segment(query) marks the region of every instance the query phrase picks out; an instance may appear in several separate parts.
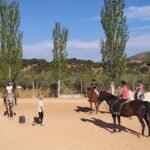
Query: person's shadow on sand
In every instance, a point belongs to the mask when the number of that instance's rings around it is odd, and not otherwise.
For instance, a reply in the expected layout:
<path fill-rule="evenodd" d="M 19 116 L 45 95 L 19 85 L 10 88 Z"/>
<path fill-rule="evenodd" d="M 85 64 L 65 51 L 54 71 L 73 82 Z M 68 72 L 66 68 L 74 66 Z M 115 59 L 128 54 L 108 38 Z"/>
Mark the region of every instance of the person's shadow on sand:
<path fill-rule="evenodd" d="M 81 121 L 85 122 L 89 122 L 94 124 L 95 125 L 99 126 L 99 127 L 103 128 L 111 133 L 113 133 L 113 123 L 107 123 L 99 119 L 93 118 L 89 119 L 81 118 Z M 138 137 L 140 137 L 141 134 L 131 129 L 125 127 L 121 125 L 120 128 L 118 127 L 120 126 L 116 125 L 117 129 L 120 129 L 121 129 L 121 131 L 127 132 L 131 134 L 136 135 Z"/>

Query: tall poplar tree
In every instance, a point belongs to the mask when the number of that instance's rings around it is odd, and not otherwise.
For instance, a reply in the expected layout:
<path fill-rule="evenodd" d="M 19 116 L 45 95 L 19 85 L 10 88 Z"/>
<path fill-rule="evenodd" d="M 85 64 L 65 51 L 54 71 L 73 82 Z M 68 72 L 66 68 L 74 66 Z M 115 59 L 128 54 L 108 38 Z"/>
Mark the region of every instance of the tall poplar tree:
<path fill-rule="evenodd" d="M 126 57 L 125 50 L 126 44 L 128 40 L 128 29 L 126 23 L 126 16 L 124 15 L 125 1 L 126 0 L 104 0 L 104 6 L 102 7 L 101 14 L 101 23 L 104 30 L 105 36 L 105 40 L 102 40 L 101 43 L 101 49 L 102 59 L 104 71 L 109 78 L 111 79 L 112 83 L 112 93 L 114 93 L 114 88 L 116 80 L 121 79 L 119 78 L 123 75 L 125 68 L 125 63 Z"/>
<path fill-rule="evenodd" d="M 52 74 L 55 80 L 56 80 L 58 84 L 57 88 L 58 86 L 58 90 L 57 94 L 59 98 L 60 92 L 60 82 L 64 77 L 64 75 L 66 67 L 67 50 L 66 50 L 68 35 L 68 29 L 66 28 L 61 29 L 61 24 L 56 22 L 55 27 L 53 31 L 53 43 L 54 47 L 52 53 L 53 51 L 53 65 Z"/>
<path fill-rule="evenodd" d="M 19 2 L 16 0 L 14 0 L 8 3 L 7 2 L 6 0 L 0 0 L 0 69 L 1 79 L 5 82 L 9 80 L 14 81 L 19 73 L 20 70 L 22 65 L 22 40 L 23 34 L 20 30 L 19 28 L 20 26 L 20 19 Z"/>

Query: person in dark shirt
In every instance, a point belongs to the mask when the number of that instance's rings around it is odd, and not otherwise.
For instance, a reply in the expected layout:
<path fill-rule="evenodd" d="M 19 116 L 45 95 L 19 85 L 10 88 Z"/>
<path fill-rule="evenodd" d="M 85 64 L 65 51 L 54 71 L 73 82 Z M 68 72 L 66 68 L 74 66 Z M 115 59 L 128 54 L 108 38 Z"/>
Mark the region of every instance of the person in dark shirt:
<path fill-rule="evenodd" d="M 95 79 L 93 79 L 91 85 L 91 87 L 95 93 L 99 96 L 99 91 L 98 93 L 97 86 L 98 86 Z"/>

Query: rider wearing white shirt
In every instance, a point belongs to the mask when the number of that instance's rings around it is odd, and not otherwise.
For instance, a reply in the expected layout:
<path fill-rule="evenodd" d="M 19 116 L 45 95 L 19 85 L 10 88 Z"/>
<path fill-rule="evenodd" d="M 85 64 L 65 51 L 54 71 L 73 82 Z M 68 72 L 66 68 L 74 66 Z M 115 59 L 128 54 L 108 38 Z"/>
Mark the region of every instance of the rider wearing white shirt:
<path fill-rule="evenodd" d="M 32 125 L 38 124 L 43 125 L 42 122 L 43 122 L 44 112 L 43 98 L 43 97 L 44 96 L 40 95 L 38 100 L 37 105 L 38 116 L 36 120 L 34 120 L 34 123 Z"/>
<path fill-rule="evenodd" d="M 13 96 L 15 100 L 15 105 L 17 103 L 15 93 L 14 95 L 13 90 L 14 90 L 12 82 L 9 82 L 6 87 L 6 93 L 4 95 L 4 103 L 6 103 L 6 99 L 9 94 L 13 94 L 11 95 Z"/>
<path fill-rule="evenodd" d="M 43 100 L 43 96 L 41 96 L 43 95 L 39 96 L 38 105 L 38 112 L 39 118 L 38 116 L 39 122 L 42 126 L 42 124 L 44 115 L 44 109 Z"/>
<path fill-rule="evenodd" d="M 9 84 L 6 86 L 6 90 L 8 94 L 12 94 L 13 87 L 10 83 L 10 86 Z"/>

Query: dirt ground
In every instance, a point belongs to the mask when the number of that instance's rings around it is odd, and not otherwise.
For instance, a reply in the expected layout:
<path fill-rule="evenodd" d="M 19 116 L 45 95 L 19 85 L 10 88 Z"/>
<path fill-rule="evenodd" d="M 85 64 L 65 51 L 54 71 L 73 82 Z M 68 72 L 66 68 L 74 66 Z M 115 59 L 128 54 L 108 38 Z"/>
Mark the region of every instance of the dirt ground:
<path fill-rule="evenodd" d="M 32 126 L 33 117 L 37 115 L 36 99 L 18 99 L 18 105 L 13 108 L 17 114 L 13 120 L 9 120 L 6 116 L 3 116 L 4 109 L 5 107 L 0 99 L 0 149 L 3 150 L 100 150 L 150 150 L 150 137 L 143 137 L 140 135 L 141 131 L 141 127 L 139 122 L 136 117 L 126 118 L 122 118 L 122 132 L 112 133 L 112 120 L 111 116 L 108 112 L 108 107 L 104 102 L 100 107 L 100 113 L 95 115 L 94 111 L 90 116 L 89 109 L 89 104 L 86 99 L 70 99 L 44 99 L 45 113 L 44 122 L 44 126 L 36 125 L 37 126 Z M 23 124 L 19 124 L 19 116 L 24 115 L 27 121 Z M 145 134 L 147 135 L 148 131 L 146 126 Z"/>

